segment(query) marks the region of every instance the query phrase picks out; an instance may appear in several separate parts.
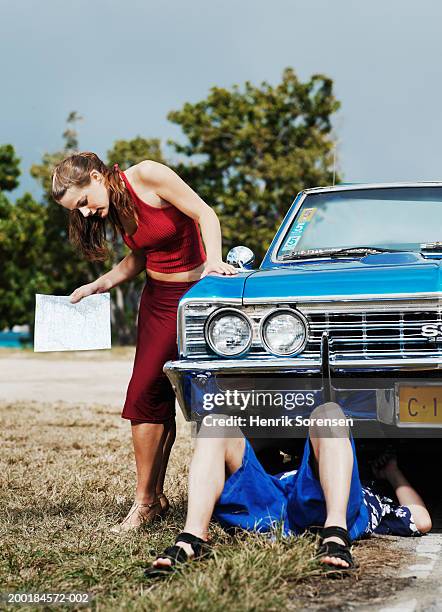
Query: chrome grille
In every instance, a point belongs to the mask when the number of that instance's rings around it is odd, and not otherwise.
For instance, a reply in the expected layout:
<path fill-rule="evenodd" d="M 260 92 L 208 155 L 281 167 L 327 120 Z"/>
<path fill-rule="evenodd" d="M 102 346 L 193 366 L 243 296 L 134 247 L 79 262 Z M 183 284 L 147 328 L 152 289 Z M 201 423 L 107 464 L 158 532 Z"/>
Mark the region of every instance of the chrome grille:
<path fill-rule="evenodd" d="M 441 311 L 434 311 L 430 310 L 413 312 L 399 310 L 387 312 L 367 312 L 355 313 L 333 312 L 322 313 L 316 312 L 305 312 L 309 322 L 310 333 L 309 340 L 304 352 L 305 356 L 314 356 L 319 354 L 322 334 L 325 330 L 329 336 L 331 353 L 337 361 L 340 358 L 375 358 L 393 356 L 397 358 L 417 357 L 421 356 L 442 355 L 442 345 L 421 335 L 422 326 L 426 324 L 441 323 Z"/>
<path fill-rule="evenodd" d="M 275 358 L 262 345 L 259 334 L 260 320 L 276 307 L 297 309 L 306 317 L 309 327 L 309 339 L 304 351 L 298 356 L 316 362 L 320 357 L 320 345 L 323 332 L 327 332 L 330 340 L 331 360 L 336 361 L 343 359 L 368 359 L 436 357 L 442 357 L 442 343 L 430 340 L 421 334 L 422 325 L 442 323 L 442 310 L 438 300 L 433 299 L 424 301 L 401 301 L 330 303 L 307 303 L 249 304 L 245 305 L 224 303 L 209 304 L 199 303 L 188 303 L 180 309 L 181 316 L 179 335 L 182 340 L 181 355 L 189 358 L 220 359 L 210 349 L 204 340 L 204 325 L 207 318 L 213 311 L 221 307 L 237 308 L 248 315 L 253 325 L 253 341 L 247 356 L 257 359 Z"/>

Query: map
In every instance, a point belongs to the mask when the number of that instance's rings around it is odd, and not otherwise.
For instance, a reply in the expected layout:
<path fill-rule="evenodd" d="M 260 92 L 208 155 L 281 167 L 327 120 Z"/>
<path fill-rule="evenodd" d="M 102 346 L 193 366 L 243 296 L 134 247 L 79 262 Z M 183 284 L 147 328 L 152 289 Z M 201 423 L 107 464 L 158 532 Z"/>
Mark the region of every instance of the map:
<path fill-rule="evenodd" d="M 70 296 L 61 296 L 36 294 L 34 345 L 35 352 L 111 349 L 110 295 L 110 293 L 89 295 L 73 305 L 70 301 Z"/>

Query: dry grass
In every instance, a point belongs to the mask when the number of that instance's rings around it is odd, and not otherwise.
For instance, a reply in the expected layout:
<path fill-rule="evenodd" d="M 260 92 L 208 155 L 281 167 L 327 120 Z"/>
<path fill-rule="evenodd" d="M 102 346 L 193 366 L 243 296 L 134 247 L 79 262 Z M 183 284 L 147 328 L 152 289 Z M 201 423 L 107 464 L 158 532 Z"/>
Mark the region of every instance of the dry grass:
<path fill-rule="evenodd" d="M 376 540 L 358 545 L 357 552 L 362 571 L 344 581 L 331 581 L 323 575 L 314 557 L 315 542 L 309 537 L 282 539 L 277 534 L 273 542 L 253 533 L 233 540 L 215 527 L 212 532 L 216 548 L 212 559 L 188 565 L 183 572 L 163 582 L 153 584 L 144 581 L 142 570 L 152 558 L 151 550 L 158 551 L 170 544 L 183 524 L 186 493 L 186 476 L 190 450 L 188 427 L 182 422 L 170 466 L 166 488 L 174 509 L 163 523 L 145 527 L 139 533 L 121 538 L 108 534 L 108 527 L 123 518 L 132 501 L 134 482 L 133 458 L 128 423 L 119 417 L 119 411 L 100 405 L 73 407 L 61 404 L 28 403 L 0 404 L 1 434 L 0 478 L 1 488 L 1 530 L 0 579 L 3 591 L 91 592 L 94 596 L 92 608 L 102 610 L 194 610 L 225 611 L 299 609 L 337 609 L 349 599 L 349 587 L 361 603 L 373 596 L 373 583 L 378 597 L 398 585 L 393 578 L 387 582 L 381 577 L 392 573 L 397 559 L 385 541 Z"/>

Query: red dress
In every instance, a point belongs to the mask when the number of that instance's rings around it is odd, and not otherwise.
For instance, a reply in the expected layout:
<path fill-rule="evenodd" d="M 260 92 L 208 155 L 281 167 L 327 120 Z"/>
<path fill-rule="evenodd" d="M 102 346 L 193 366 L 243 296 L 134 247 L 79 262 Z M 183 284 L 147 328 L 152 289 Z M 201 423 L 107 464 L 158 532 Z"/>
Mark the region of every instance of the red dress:
<path fill-rule="evenodd" d="M 137 343 L 132 375 L 128 387 L 125 402 L 121 416 L 135 422 L 164 423 L 175 417 L 175 395 L 170 383 L 163 371 L 164 362 L 177 358 L 177 309 L 179 300 L 190 287 L 198 281 L 167 281 L 153 279 L 147 276 L 140 300 L 137 324 Z M 123 236 L 124 241 L 132 249 L 146 249 L 146 268 L 169 273 L 192 269 L 203 263 L 206 258 L 197 222 L 172 205 L 160 209 L 145 203 L 137 196 L 124 173 L 119 171 L 132 197 L 138 213 L 138 228 L 132 236 Z"/>

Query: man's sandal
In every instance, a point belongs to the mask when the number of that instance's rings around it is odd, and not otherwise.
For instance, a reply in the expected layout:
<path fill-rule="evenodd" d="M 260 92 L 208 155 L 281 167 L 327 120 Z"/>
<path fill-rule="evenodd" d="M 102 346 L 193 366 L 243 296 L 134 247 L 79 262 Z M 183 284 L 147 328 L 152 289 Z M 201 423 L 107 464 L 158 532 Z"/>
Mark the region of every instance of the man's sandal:
<path fill-rule="evenodd" d="M 353 559 L 351 552 L 351 542 L 347 530 L 338 526 L 331 526 L 329 527 L 324 527 L 321 532 L 321 542 L 317 552 L 317 558 L 320 559 L 324 557 L 336 557 L 348 563 L 348 567 L 339 566 L 328 563 L 323 563 L 327 572 L 347 572 L 357 569 L 357 565 Z M 324 543 L 323 540 L 331 537 L 337 537 L 345 543 L 344 545 L 333 541 L 331 541 Z"/>
<path fill-rule="evenodd" d="M 144 571 L 144 576 L 150 579 L 164 577 L 178 570 L 180 566 L 189 561 L 203 558 L 210 554 L 211 548 L 207 542 L 196 536 L 187 532 L 183 532 L 176 537 L 174 546 L 166 548 L 163 553 L 157 556 L 155 560 L 162 559 L 168 559 L 172 562 L 170 566 L 157 567 L 151 566 Z M 190 557 L 182 547 L 177 545 L 177 541 L 189 544 L 192 548 L 194 555 Z"/>

